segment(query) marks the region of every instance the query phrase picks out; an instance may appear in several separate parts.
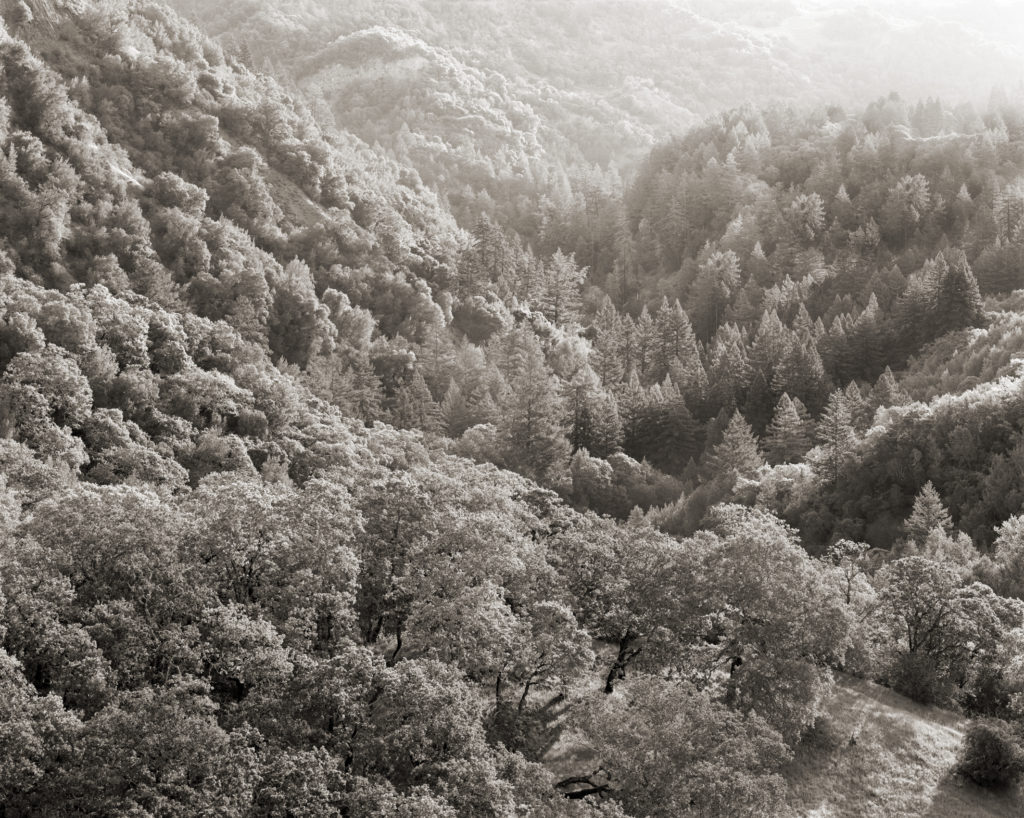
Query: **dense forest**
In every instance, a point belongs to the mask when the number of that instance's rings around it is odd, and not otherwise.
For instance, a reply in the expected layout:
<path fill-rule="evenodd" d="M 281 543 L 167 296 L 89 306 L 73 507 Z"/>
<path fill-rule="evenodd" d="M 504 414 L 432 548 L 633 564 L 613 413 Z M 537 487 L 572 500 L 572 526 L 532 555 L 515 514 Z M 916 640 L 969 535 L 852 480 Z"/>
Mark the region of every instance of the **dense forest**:
<path fill-rule="evenodd" d="M 742 105 L 698 119 L 678 95 L 694 85 L 685 71 L 668 102 L 605 101 L 579 83 L 524 78 L 572 76 L 576 66 L 508 55 L 484 65 L 459 50 L 499 11 L 483 3 L 458 28 L 429 3 L 299 4 L 292 18 L 255 3 L 177 4 L 207 30 L 155 0 L 18 0 L 0 9 L 0 816 L 787 816 L 789 763 L 829 718 L 826 703 L 840 674 L 869 680 L 973 719 L 959 769 L 980 786 L 1014 786 L 1024 770 L 1024 368 L 1024 103 L 1005 91 L 984 105 L 885 95 L 868 104 Z M 429 42 L 428 31 L 450 30 L 451 50 Z M 542 3 L 533 12 L 547 26 L 560 7 Z M 307 45 L 297 18 L 323 35 Z"/>

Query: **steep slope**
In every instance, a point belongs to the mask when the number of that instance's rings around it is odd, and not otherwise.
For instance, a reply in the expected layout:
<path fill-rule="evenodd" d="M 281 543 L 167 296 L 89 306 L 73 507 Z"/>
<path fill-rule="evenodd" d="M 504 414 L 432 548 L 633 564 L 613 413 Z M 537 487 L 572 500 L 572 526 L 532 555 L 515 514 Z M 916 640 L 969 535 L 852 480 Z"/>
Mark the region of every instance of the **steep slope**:
<path fill-rule="evenodd" d="M 793 531 L 765 510 L 723 503 L 690 540 L 675 540 L 632 513 L 628 524 L 569 507 L 526 473 L 567 491 L 566 406 L 576 397 L 576 431 L 605 446 L 608 461 L 578 451 L 571 468 L 623 510 L 678 491 L 678 484 L 617 450 L 614 402 L 586 366 L 590 347 L 579 325 L 583 271 L 563 253 L 540 259 L 483 220 L 473 248 L 415 170 L 383 157 L 349 132 L 329 133 L 275 80 L 254 74 L 157 2 L 122 0 L 93 4 L 35 0 L 5 5 L 0 48 L 0 807 L 5 816 L 139 815 L 316 816 L 607 818 L 648 815 L 782 814 L 786 787 L 779 768 L 822 712 L 836 667 L 868 627 L 880 654 L 863 672 L 892 678 L 907 658 L 900 618 L 922 584 L 901 581 L 908 567 L 928 573 L 946 613 L 931 688 L 953 700 L 1007 716 L 1024 677 L 999 676 L 1024 623 L 1024 604 L 999 598 L 951 567 L 910 560 L 870 578 L 860 567 L 813 559 Z M 570 722 L 582 732 L 614 783 L 580 799 L 539 762 Z M 645 444 L 690 438 L 694 421 L 670 379 L 641 388 L 634 373 L 634 424 L 671 412 L 676 432 Z M 685 312 L 667 304 L 660 317 L 676 344 L 661 344 L 661 363 L 701 362 Z M 744 474 L 763 472 L 755 439 L 738 414 L 721 437 L 741 444 Z M 967 285 L 971 273 L 952 260 L 931 281 Z M 436 435 L 442 416 L 465 432 L 456 443 Z M 452 455 L 453 450 L 518 468 L 522 475 Z M 717 446 L 710 462 L 729 475 L 729 451 Z M 424 431 L 399 431 L 381 418 Z"/>
<path fill-rule="evenodd" d="M 862 105 L 895 89 L 911 99 L 940 95 L 955 101 L 985 102 L 993 84 L 1014 84 L 1022 75 L 1024 54 L 1011 37 L 976 29 L 952 12 L 934 6 L 897 11 L 861 5 L 849 9 L 811 1 L 750 4 L 742 0 L 714 4 L 668 0 L 582 0 L 520 4 L 429 0 L 335 5 L 308 0 L 283 7 L 260 0 L 239 0 L 215 6 L 194 0 L 175 0 L 176 7 L 197 17 L 215 35 L 262 67 L 268 59 L 310 91 L 323 94 L 339 123 L 394 149 L 410 148 L 396 139 L 402 123 L 424 140 L 416 145 L 435 163 L 442 144 L 455 154 L 444 158 L 446 183 L 453 177 L 480 189 L 481 179 L 458 173 L 460 133 L 444 110 L 465 107 L 468 124 L 475 109 L 496 109 L 511 121 L 509 149 L 524 138 L 537 140 L 547 156 L 541 167 L 569 159 L 629 166 L 652 141 L 682 130 L 717 110 L 754 101 Z M 360 102 L 362 86 L 373 87 L 373 117 Z M 354 52 L 366 59 L 357 69 L 350 60 Z M 420 53 L 416 61 L 401 53 L 410 48 Z"/>
<path fill-rule="evenodd" d="M 0 37 L 0 541 L 0 811 L 9 816 L 96 814 L 269 816 L 513 814 L 586 816 L 589 808 L 566 806 L 542 768 L 491 739 L 490 701 L 455 663 L 454 632 L 431 644 L 446 619 L 434 619 L 440 588 L 479 634 L 538 634 L 548 626 L 515 619 L 537 605 L 571 640 L 565 669 L 588 665 L 590 640 L 557 597 L 553 563 L 535 548 L 568 513 L 551 494 L 514 475 L 446 455 L 419 435 L 363 425 L 312 394 L 291 355 L 335 345 L 339 336 L 370 341 L 374 320 L 335 289 L 315 286 L 309 266 L 288 256 L 362 262 L 391 277 L 388 300 L 414 275 L 406 263 L 443 213 L 388 176 L 390 164 L 328 143 L 279 90 L 224 62 L 218 48 L 157 4 L 125 2 L 94 9 L 49 7 L 50 16 L 12 16 Z M 404 626 L 409 601 L 396 586 L 421 582 L 421 625 Z M 517 697 L 546 689 L 545 669 Z M 530 603 L 510 586 L 524 582 L 538 592 Z M 415 292 L 433 306 L 428 286 Z"/>
<path fill-rule="evenodd" d="M 1020 792 L 993 793 L 977 787 L 953 773 L 966 722 L 960 715 L 933 707 L 923 706 L 880 686 L 852 678 L 842 678 L 826 708 L 828 715 L 802 743 L 785 773 L 790 789 L 789 802 L 796 816 L 803 818 L 1008 818 L 1019 815 L 1023 800 Z"/>
<path fill-rule="evenodd" d="M 1008 297 L 994 300 L 987 311 L 987 326 L 982 329 L 975 329 L 949 335 L 929 346 L 911 360 L 906 371 L 901 377 L 901 384 L 913 399 L 926 402 L 940 395 L 961 393 L 980 384 L 1019 374 L 1024 354 L 1024 294 L 1018 291 Z"/>

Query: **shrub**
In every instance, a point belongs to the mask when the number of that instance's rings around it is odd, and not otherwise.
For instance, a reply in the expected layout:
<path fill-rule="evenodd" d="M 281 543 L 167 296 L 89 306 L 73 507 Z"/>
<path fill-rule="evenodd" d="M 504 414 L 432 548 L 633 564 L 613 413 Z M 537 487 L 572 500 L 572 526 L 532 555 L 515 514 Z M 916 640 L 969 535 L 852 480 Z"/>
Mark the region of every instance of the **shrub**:
<path fill-rule="evenodd" d="M 933 657 L 921 651 L 899 655 L 890 671 L 889 681 L 893 689 L 919 703 L 929 705 L 947 705 L 953 700 L 955 688 L 935 661 Z"/>
<path fill-rule="evenodd" d="M 1024 751 L 1008 723 L 997 719 L 986 719 L 973 722 L 966 731 L 957 770 L 980 786 L 996 788 L 1015 785 L 1024 774 Z"/>

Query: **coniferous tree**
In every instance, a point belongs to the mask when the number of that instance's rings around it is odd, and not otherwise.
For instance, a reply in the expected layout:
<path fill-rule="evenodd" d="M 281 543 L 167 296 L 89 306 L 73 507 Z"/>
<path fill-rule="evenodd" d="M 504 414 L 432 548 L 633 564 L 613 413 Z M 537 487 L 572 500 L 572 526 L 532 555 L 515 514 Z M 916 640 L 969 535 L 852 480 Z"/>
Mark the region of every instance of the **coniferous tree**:
<path fill-rule="evenodd" d="M 777 364 L 772 385 L 774 393 L 783 392 L 801 400 L 803 404 L 816 411 L 822 406 L 827 398 L 829 385 L 824 366 L 813 338 L 794 337 L 786 358 Z"/>
<path fill-rule="evenodd" d="M 574 254 L 566 256 L 559 249 L 544 266 L 544 278 L 539 307 L 544 314 L 556 324 L 567 325 L 578 321 L 581 299 L 582 286 L 588 270 L 577 265 Z"/>
<path fill-rule="evenodd" d="M 689 460 L 697 453 L 698 426 L 691 414 L 681 393 L 667 376 L 663 384 L 656 385 L 649 390 L 645 400 L 632 411 L 629 423 L 624 430 L 623 447 L 628 454 L 638 460 L 646 460 L 660 470 L 673 474 L 680 474 Z"/>
<path fill-rule="evenodd" d="M 938 267 L 934 285 L 936 317 L 942 332 L 972 326 L 980 326 L 984 320 L 984 310 L 977 282 L 963 250 L 958 250 L 942 252 L 936 260 Z"/>
<path fill-rule="evenodd" d="M 836 389 L 831 395 L 823 413 L 817 424 L 817 439 L 820 445 L 821 453 L 818 465 L 819 472 L 829 484 L 836 487 L 855 453 L 856 435 L 844 392 Z"/>
<path fill-rule="evenodd" d="M 694 356 L 683 360 L 676 358 L 670 361 L 668 375 L 679 390 L 693 414 L 703 416 L 708 390 L 708 377 L 699 354 L 695 352 Z"/>
<path fill-rule="evenodd" d="M 594 457 L 603 458 L 619 450 L 623 435 L 622 425 L 615 397 L 603 388 L 594 372 L 588 367 L 582 367 L 564 391 L 569 425 L 568 439 L 573 453 L 585 448 Z"/>
<path fill-rule="evenodd" d="M 874 407 L 899 406 L 905 405 L 910 402 L 910 396 L 897 381 L 890 368 L 887 366 L 876 382 L 871 394 L 871 403 Z"/>
<path fill-rule="evenodd" d="M 764 429 L 770 420 L 772 408 L 778 398 L 775 389 L 777 367 L 789 357 L 789 351 L 793 343 L 792 335 L 783 325 L 775 309 L 763 313 L 757 330 L 751 343 L 748 358 L 751 370 L 751 379 L 746 402 L 746 415 L 755 429 Z"/>
<path fill-rule="evenodd" d="M 905 529 L 909 538 L 920 546 L 936 528 L 948 535 L 952 529 L 952 520 L 932 482 L 928 481 L 922 488 L 915 499 L 912 510 L 905 524 Z"/>
<path fill-rule="evenodd" d="M 805 409 L 784 393 L 777 403 L 771 423 L 766 431 L 765 448 L 769 461 L 776 464 L 799 462 L 812 446 L 812 425 Z"/>
<path fill-rule="evenodd" d="M 490 217 L 485 214 L 478 219 L 473 231 L 474 244 L 460 257 L 458 272 L 459 293 L 463 298 L 474 295 L 484 294 L 492 287 L 501 283 L 506 284 L 515 279 L 517 266 L 519 262 L 513 245 L 504 232 Z"/>
<path fill-rule="evenodd" d="M 610 299 L 606 295 L 594 319 L 594 339 L 589 362 L 603 384 L 610 388 L 615 388 L 624 378 L 626 369 L 623 358 L 624 330 L 621 317 Z"/>
<path fill-rule="evenodd" d="M 480 413 L 478 407 L 471 407 L 462 389 L 456 381 L 452 380 L 439 407 L 440 417 L 443 428 L 450 437 L 457 438 L 469 428 L 481 422 Z"/>
<path fill-rule="evenodd" d="M 637 337 L 636 324 L 630 313 L 622 313 L 620 327 L 620 354 L 622 366 L 627 379 L 634 373 L 639 377 L 637 355 Z"/>
<path fill-rule="evenodd" d="M 634 337 L 635 361 L 638 374 L 642 382 L 649 383 L 657 346 L 657 340 L 655 323 L 645 304 L 635 323 Z"/>
<path fill-rule="evenodd" d="M 735 411 L 723 433 L 721 441 L 714 446 L 707 461 L 707 471 L 712 478 L 728 475 L 743 477 L 753 477 L 765 462 L 759 447 L 757 438 L 750 426 L 739 411 Z"/>
<path fill-rule="evenodd" d="M 423 343 L 416 348 L 417 368 L 421 373 L 432 393 L 438 399 L 442 399 L 447 389 L 455 359 L 454 346 L 449 332 L 445 328 L 434 324 Z"/>
<path fill-rule="evenodd" d="M 503 396 L 497 429 L 504 462 L 508 467 L 542 483 L 552 476 L 559 467 L 567 465 L 570 453 L 563 426 L 564 410 L 553 375 L 547 365 L 540 345 L 532 332 L 524 331 L 518 334 Z"/>
<path fill-rule="evenodd" d="M 865 399 L 856 381 L 851 381 L 844 390 L 844 396 L 854 430 L 861 434 L 870 426 L 872 419 L 871 407 Z"/>
<path fill-rule="evenodd" d="M 798 307 L 797 313 L 792 322 L 792 329 L 802 341 L 806 341 L 810 339 L 816 339 L 815 328 L 815 323 L 808 311 L 805 303 L 802 300 Z"/>
<path fill-rule="evenodd" d="M 711 337 L 725 316 L 725 312 L 740 281 L 740 267 L 738 258 L 733 251 L 714 251 L 702 263 L 692 289 L 691 300 L 691 320 L 698 337 L 705 341 Z"/>
<path fill-rule="evenodd" d="M 748 258 L 747 265 L 751 277 L 754 281 L 762 286 L 767 286 L 771 284 L 771 265 L 764 252 L 761 241 L 757 241 L 754 246 Z"/>
<path fill-rule="evenodd" d="M 416 368 L 409 380 L 399 386 L 394 397 L 394 408 L 392 412 L 392 424 L 398 428 L 417 429 L 429 432 L 438 432 L 442 424 L 442 411 L 434 399 L 421 372 Z"/>
<path fill-rule="evenodd" d="M 709 348 L 707 374 L 709 393 L 708 397 L 712 412 L 724 409 L 731 411 L 744 400 L 747 388 L 751 380 L 751 369 L 747 357 L 742 332 L 733 325 L 724 325 L 717 333 Z"/>
<path fill-rule="evenodd" d="M 367 356 L 362 355 L 357 357 L 342 376 L 337 388 L 335 401 L 345 410 L 369 423 L 382 419 L 382 405 L 384 397 L 381 382 Z"/>
<path fill-rule="evenodd" d="M 903 363 L 926 342 L 942 331 L 934 314 L 936 302 L 935 292 L 936 287 L 927 269 L 910 277 L 906 287 L 894 306 L 892 324 L 895 328 L 894 337 L 898 362 Z"/>
<path fill-rule="evenodd" d="M 872 377 L 886 356 L 885 341 L 881 313 L 877 298 L 872 291 L 867 305 L 854 322 L 847 335 L 846 365 L 845 371 L 855 377 Z"/>
<path fill-rule="evenodd" d="M 674 361 L 699 363 L 699 353 L 695 336 L 689 318 L 677 299 L 671 307 L 664 297 L 655 318 L 655 328 L 656 336 L 653 360 L 652 378 L 659 382 L 669 373 Z"/>

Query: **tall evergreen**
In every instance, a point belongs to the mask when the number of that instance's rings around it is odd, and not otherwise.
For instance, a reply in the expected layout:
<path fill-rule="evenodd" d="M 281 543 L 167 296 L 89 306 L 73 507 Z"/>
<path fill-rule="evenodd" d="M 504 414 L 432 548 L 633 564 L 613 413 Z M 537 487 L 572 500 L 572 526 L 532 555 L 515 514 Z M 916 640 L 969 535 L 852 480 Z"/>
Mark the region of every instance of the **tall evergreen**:
<path fill-rule="evenodd" d="M 570 453 L 563 426 L 564 410 L 554 377 L 546 364 L 543 352 L 533 332 L 521 332 L 518 337 L 511 368 L 507 376 L 507 387 L 502 395 L 500 415 L 497 422 L 497 430 L 505 464 L 510 468 L 540 482 L 545 482 L 560 465 L 567 465 Z"/>
<path fill-rule="evenodd" d="M 712 411 L 723 409 L 732 410 L 742 403 L 751 380 L 751 368 L 748 361 L 742 332 L 734 325 L 724 325 L 717 333 L 709 348 L 707 374 L 709 389 L 708 400 Z"/>
<path fill-rule="evenodd" d="M 547 317 L 557 324 L 567 325 L 578 321 L 581 299 L 582 286 L 587 274 L 586 268 L 581 268 L 577 265 L 574 253 L 566 256 L 559 249 L 544 266 L 544 278 L 539 307 Z"/>
<path fill-rule="evenodd" d="M 650 388 L 646 399 L 631 412 L 628 425 L 624 429 L 623 449 L 637 460 L 645 459 L 660 470 L 673 474 L 680 474 L 688 462 L 698 451 L 699 428 L 688 408 L 685 399 L 668 377 L 664 383 Z"/>
<path fill-rule="evenodd" d="M 568 438 L 572 452 L 585 448 L 593 457 L 603 458 L 619 449 L 624 434 L 615 397 L 602 387 L 595 373 L 588 367 L 583 367 L 566 387 L 564 400 L 568 419 Z"/>
<path fill-rule="evenodd" d="M 678 299 L 670 307 L 667 298 L 663 298 L 661 305 L 655 316 L 655 325 L 656 337 L 651 377 L 659 382 L 669 373 L 674 361 L 686 362 L 699 361 L 699 351 L 690 320 Z"/>
<path fill-rule="evenodd" d="M 393 425 L 399 428 L 418 429 L 430 432 L 436 432 L 440 430 L 442 423 L 441 409 L 433 398 L 425 380 L 419 369 L 415 369 L 410 379 L 399 386 L 393 399 L 394 407 L 391 413 Z"/>
<path fill-rule="evenodd" d="M 605 296 L 594 320 L 592 350 L 588 360 L 604 386 L 615 388 L 624 378 L 626 369 L 623 358 L 624 330 L 620 315 L 609 297 Z"/>
<path fill-rule="evenodd" d="M 460 294 L 464 297 L 486 293 L 491 287 L 500 283 L 506 285 L 515 279 L 517 267 L 520 261 L 515 247 L 503 230 L 485 213 L 477 221 L 473 229 L 473 245 L 460 257 L 458 269 L 458 284 Z"/>
<path fill-rule="evenodd" d="M 760 450 L 757 438 L 741 413 L 737 410 L 732 416 L 723 433 L 721 441 L 714 446 L 708 458 L 706 465 L 710 477 L 715 478 L 726 475 L 737 477 L 753 477 L 764 464 L 765 460 Z"/>
<path fill-rule="evenodd" d="M 849 464 L 855 452 L 856 436 L 849 408 L 843 390 L 834 390 L 830 396 L 824 411 L 817 424 L 817 439 L 820 445 L 821 453 L 818 465 L 820 474 L 832 487 L 837 485 Z"/>
<path fill-rule="evenodd" d="M 984 321 L 984 309 L 977 282 L 962 249 L 943 251 L 936 260 L 937 269 L 934 281 L 934 289 L 936 318 L 942 331 L 948 331 L 971 326 L 980 326 Z"/>
<path fill-rule="evenodd" d="M 823 406 L 827 398 L 829 383 L 822 359 L 813 338 L 794 335 L 792 342 L 788 348 L 788 355 L 776 366 L 772 387 L 776 394 L 783 392 L 799 399 L 812 410 L 817 411 Z"/>
<path fill-rule="evenodd" d="M 859 433 L 863 433 L 870 425 L 873 418 L 873 414 L 870 405 L 864 397 L 859 386 L 855 381 L 851 381 L 844 390 L 844 396 L 854 429 Z"/>
<path fill-rule="evenodd" d="M 946 535 L 952 531 L 952 518 L 930 480 L 922 488 L 915 499 L 911 513 L 907 519 L 905 526 L 908 537 L 919 545 L 923 544 L 928 537 L 936 528 Z"/>
<path fill-rule="evenodd" d="M 636 321 L 634 335 L 635 360 L 638 373 L 642 381 L 648 383 L 652 381 L 651 372 L 657 349 L 657 334 L 654 320 L 645 305 Z"/>
<path fill-rule="evenodd" d="M 697 335 L 705 341 L 711 337 L 725 316 L 725 312 L 740 281 L 740 272 L 739 259 L 733 251 L 722 252 L 714 251 L 701 264 L 692 288 L 690 303 L 692 304 L 691 317 Z"/>
<path fill-rule="evenodd" d="M 708 390 L 708 377 L 699 354 L 695 352 L 693 356 L 682 360 L 677 357 L 670 361 L 668 375 L 681 393 L 692 413 L 703 416 Z"/>
<path fill-rule="evenodd" d="M 887 366 L 873 388 L 871 395 L 871 403 L 874 407 L 899 406 L 905 405 L 910 402 L 910 396 L 897 381 L 890 368 Z"/>
<path fill-rule="evenodd" d="M 439 407 L 442 426 L 445 432 L 451 437 L 458 437 L 475 423 L 475 413 L 469 406 L 463 391 L 457 382 L 453 379 L 450 383 L 445 395 Z"/>
<path fill-rule="evenodd" d="M 792 400 L 785 392 L 777 403 L 772 419 L 765 436 L 765 448 L 769 461 L 776 464 L 799 462 L 811 447 L 813 442 L 812 435 L 813 426 L 803 406 Z"/>

